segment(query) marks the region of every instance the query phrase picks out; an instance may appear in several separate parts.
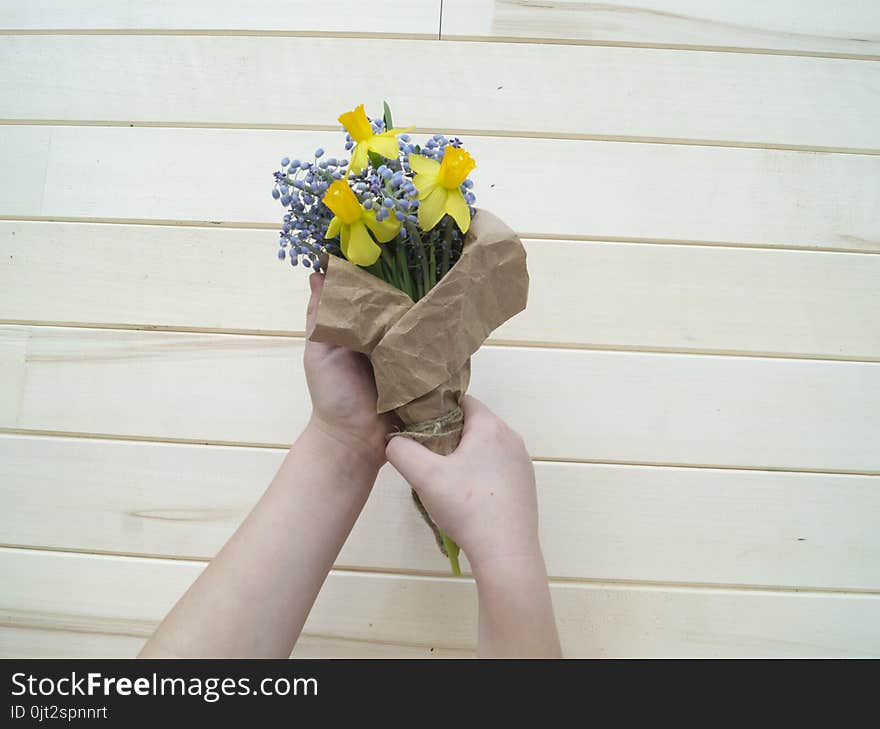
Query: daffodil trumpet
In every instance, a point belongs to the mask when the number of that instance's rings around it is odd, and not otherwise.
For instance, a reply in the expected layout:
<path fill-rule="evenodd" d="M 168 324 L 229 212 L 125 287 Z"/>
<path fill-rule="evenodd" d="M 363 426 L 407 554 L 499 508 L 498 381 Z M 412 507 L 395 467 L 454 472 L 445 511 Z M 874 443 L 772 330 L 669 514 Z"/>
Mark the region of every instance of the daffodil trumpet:
<path fill-rule="evenodd" d="M 420 202 L 418 217 L 419 226 L 425 230 L 433 229 L 447 213 L 453 218 L 462 233 L 466 233 L 470 226 L 471 214 L 463 193 L 461 187 L 465 180 L 476 165 L 470 154 L 461 147 L 447 146 L 441 162 L 416 154 L 409 154 L 409 163 L 412 170 L 416 173 L 413 182 L 418 191 L 418 198 Z"/>

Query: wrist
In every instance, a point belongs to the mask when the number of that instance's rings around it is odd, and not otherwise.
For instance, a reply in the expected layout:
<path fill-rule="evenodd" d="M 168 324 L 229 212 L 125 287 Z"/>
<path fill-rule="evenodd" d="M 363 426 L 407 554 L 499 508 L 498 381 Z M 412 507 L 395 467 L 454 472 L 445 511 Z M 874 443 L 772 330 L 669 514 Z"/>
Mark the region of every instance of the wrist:
<path fill-rule="evenodd" d="M 472 558 L 471 554 L 467 554 L 474 578 L 477 582 L 508 583 L 514 584 L 528 582 L 535 579 L 546 581 L 548 576 L 542 551 L 539 543 L 536 538 L 533 542 L 523 543 L 515 547 L 484 554 L 476 553 Z"/>
<path fill-rule="evenodd" d="M 385 461 L 385 433 L 378 428 L 364 430 L 357 432 L 328 423 L 313 413 L 302 435 L 319 442 L 319 451 L 323 454 L 332 454 L 337 463 L 346 467 L 378 472 Z"/>

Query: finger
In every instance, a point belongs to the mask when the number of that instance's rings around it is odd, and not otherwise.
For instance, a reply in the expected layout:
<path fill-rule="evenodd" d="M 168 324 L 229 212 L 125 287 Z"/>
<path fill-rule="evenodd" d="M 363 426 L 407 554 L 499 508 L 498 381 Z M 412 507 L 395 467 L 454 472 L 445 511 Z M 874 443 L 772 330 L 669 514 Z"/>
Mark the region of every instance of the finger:
<path fill-rule="evenodd" d="M 483 413 L 495 416 L 494 412 L 482 401 L 476 397 L 470 394 L 465 394 L 461 401 L 461 408 L 465 416 L 465 418 L 474 416 L 478 414 Z"/>
<path fill-rule="evenodd" d="M 465 394 L 461 402 L 461 408 L 464 416 L 463 435 L 463 439 L 470 430 L 478 429 L 487 422 L 498 420 L 498 416 L 480 400 L 473 396 Z"/>
<path fill-rule="evenodd" d="M 324 276 L 317 273 L 312 273 L 309 277 L 309 281 L 311 293 L 307 307 L 306 320 L 306 332 L 308 336 L 314 328 L 317 315 L 319 301 L 324 281 Z"/>
<path fill-rule="evenodd" d="M 474 457 L 481 457 L 488 443 L 498 434 L 506 431 L 506 425 L 502 419 L 486 406 L 483 402 L 472 396 L 466 395 L 461 401 L 461 406 L 464 416 L 462 435 L 459 445 L 450 457 L 455 460 L 462 460 L 466 461 Z"/>
<path fill-rule="evenodd" d="M 430 484 L 437 473 L 444 465 L 444 458 L 417 442 L 405 436 L 397 436 L 390 439 L 386 447 L 386 458 L 417 492 L 421 493 L 425 490 L 430 490 Z"/>

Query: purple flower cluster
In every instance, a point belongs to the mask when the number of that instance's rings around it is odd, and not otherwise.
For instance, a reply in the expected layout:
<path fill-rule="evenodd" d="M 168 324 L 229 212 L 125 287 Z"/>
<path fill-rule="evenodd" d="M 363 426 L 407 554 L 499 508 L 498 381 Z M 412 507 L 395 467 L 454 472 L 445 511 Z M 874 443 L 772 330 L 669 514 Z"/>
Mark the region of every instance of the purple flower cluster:
<path fill-rule="evenodd" d="M 321 159 L 325 154 L 323 149 L 317 148 L 312 162 L 286 158 L 281 159 L 281 170 L 274 173 L 275 184 L 272 191 L 272 197 L 280 202 L 285 209 L 280 234 L 278 256 L 280 260 L 289 259 L 293 267 L 300 263 L 317 271 L 321 270 L 319 257 L 323 254 L 338 255 L 339 251 L 336 241 L 325 241 L 324 234 L 333 214 L 321 200 L 330 184 L 335 180 L 342 179 L 348 163 L 346 159 L 338 160 L 333 158 Z"/>
<path fill-rule="evenodd" d="M 388 160 L 376 167 L 368 166 L 361 174 L 351 177 L 353 191 L 366 210 L 376 210 L 377 220 L 381 221 L 393 216 L 402 223 L 407 221 L 417 223 L 416 213 L 419 203 L 417 197 L 418 193 L 410 178 L 407 177 L 401 166 L 400 160 Z"/>

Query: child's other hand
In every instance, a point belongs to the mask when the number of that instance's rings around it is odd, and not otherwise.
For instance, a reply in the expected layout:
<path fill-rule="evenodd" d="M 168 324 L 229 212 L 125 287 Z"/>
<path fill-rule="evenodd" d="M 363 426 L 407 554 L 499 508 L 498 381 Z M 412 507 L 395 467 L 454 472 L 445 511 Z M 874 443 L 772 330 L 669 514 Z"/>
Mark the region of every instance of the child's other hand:
<path fill-rule="evenodd" d="M 377 395 L 372 369 L 366 356 L 345 348 L 307 340 L 304 355 L 304 367 L 313 408 L 310 426 L 320 430 L 347 448 L 360 450 L 364 456 L 380 465 L 384 462 L 385 436 L 389 429 L 387 418 L 376 413 Z M 323 274 L 313 273 L 309 279 L 311 294 L 307 310 L 307 335 L 313 330 L 324 279 Z"/>
<path fill-rule="evenodd" d="M 475 574 L 488 564 L 502 560 L 509 564 L 523 559 L 530 560 L 540 554 L 534 469 L 522 438 L 476 398 L 466 395 L 461 405 L 465 416 L 461 443 L 452 455 L 439 456 L 407 437 L 394 437 L 386 447 L 387 459 L 410 483 L 439 527 L 457 542 L 467 555 Z"/>

